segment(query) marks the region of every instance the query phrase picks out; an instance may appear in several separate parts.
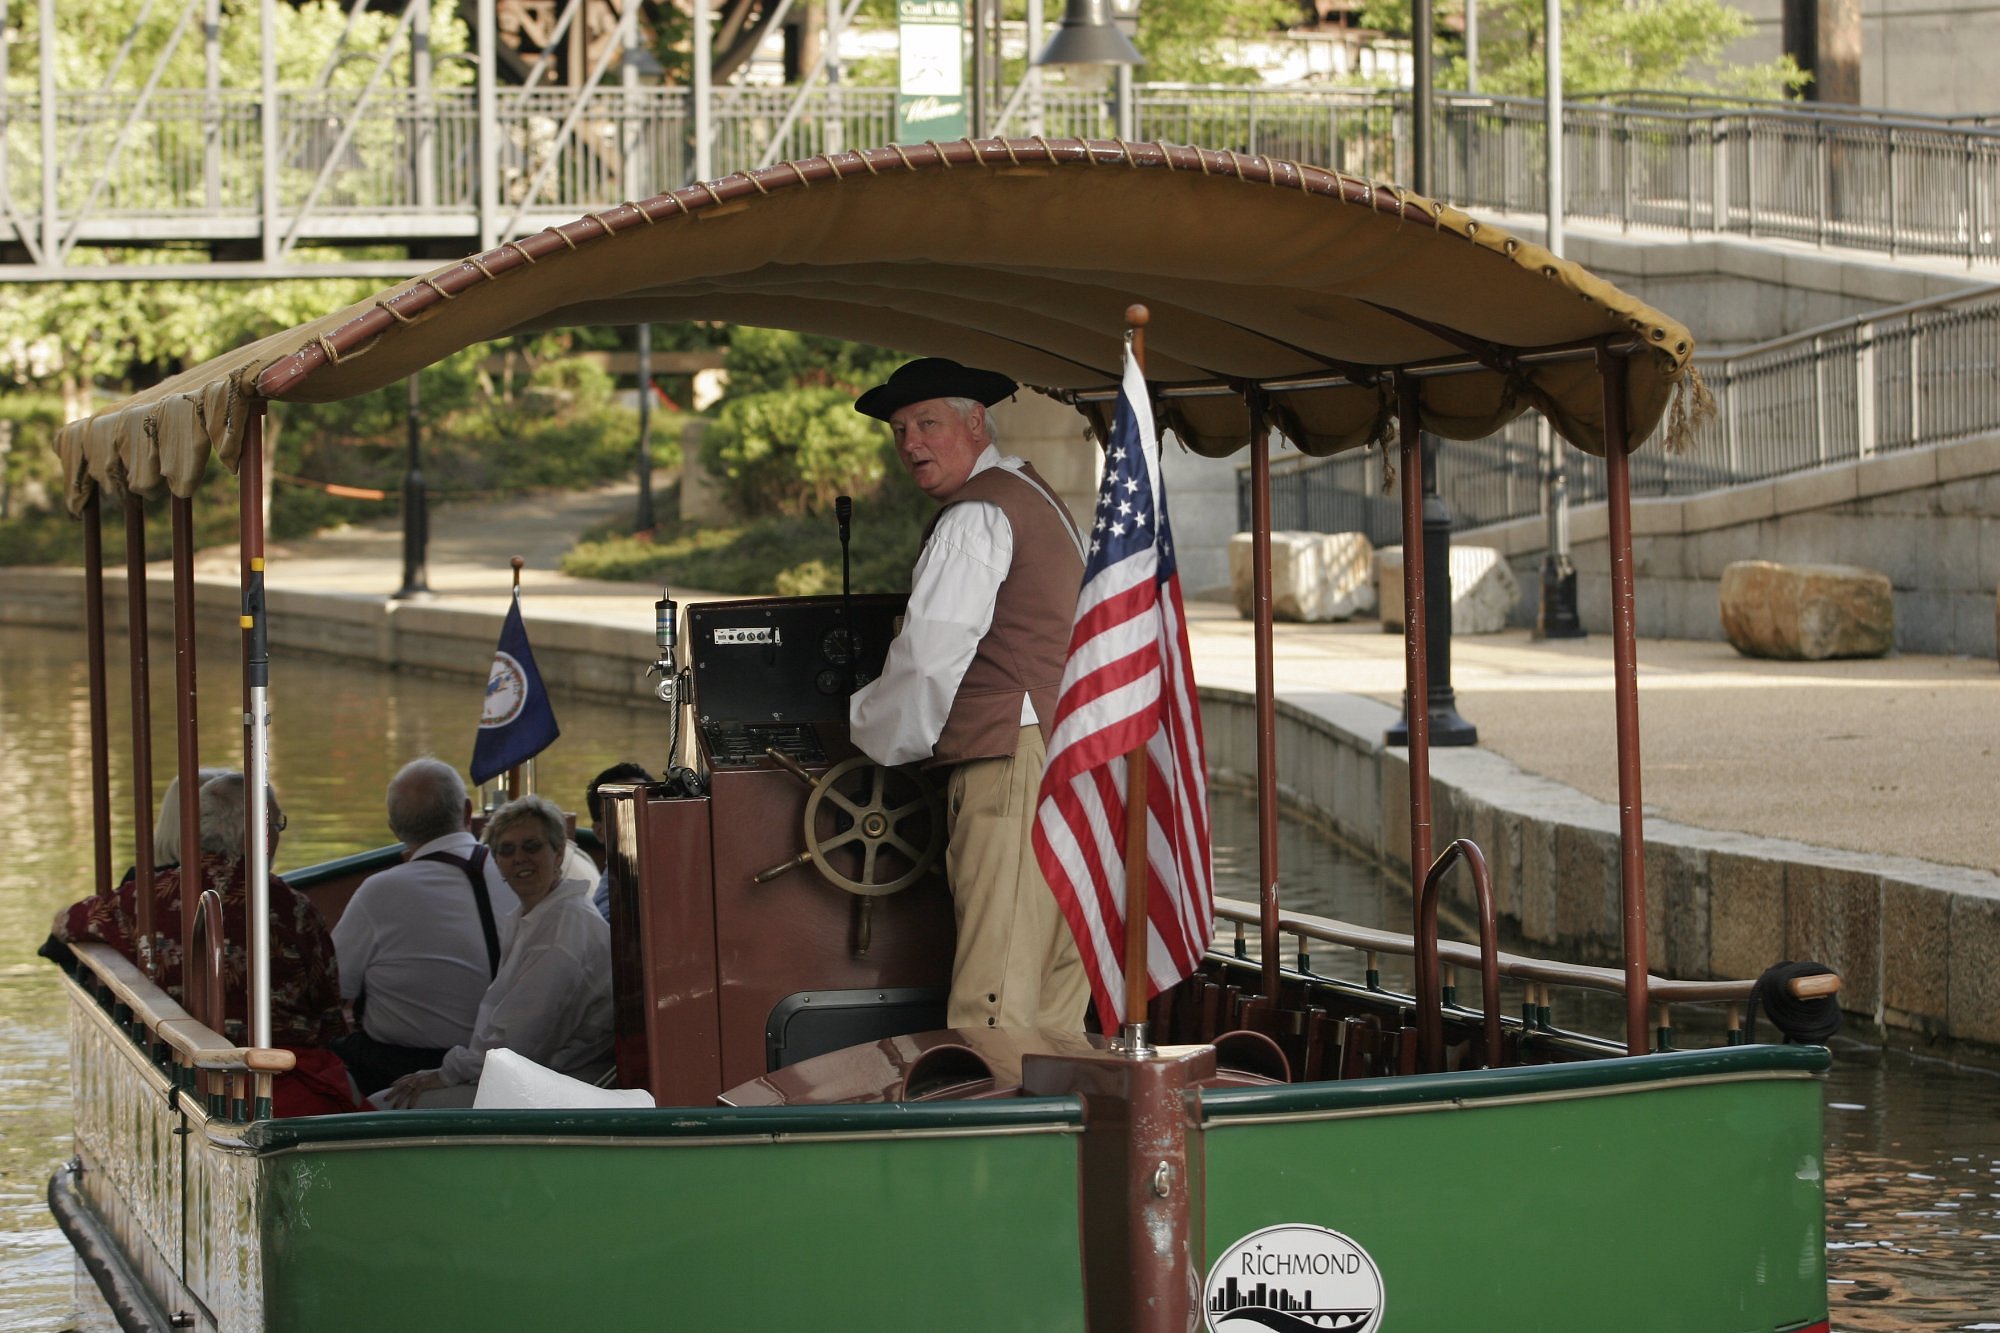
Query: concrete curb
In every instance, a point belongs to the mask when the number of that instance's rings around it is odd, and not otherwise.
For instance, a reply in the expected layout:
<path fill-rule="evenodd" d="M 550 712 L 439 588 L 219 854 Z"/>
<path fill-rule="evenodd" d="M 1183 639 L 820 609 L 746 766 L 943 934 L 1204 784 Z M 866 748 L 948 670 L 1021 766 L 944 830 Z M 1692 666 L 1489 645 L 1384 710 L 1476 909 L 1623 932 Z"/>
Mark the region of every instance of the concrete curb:
<path fill-rule="evenodd" d="M 1954 1039 L 2000 1046 L 2000 877 L 1981 871 L 1647 820 L 1650 964 L 1676 978 L 1749 977 L 1783 958 L 1815 958 L 1843 973 L 1843 1007 L 1888 1031 L 1924 1041 Z M 1469 748 L 1433 752 L 1434 847 L 1468 836 L 1488 854 L 1499 909 L 1530 942 L 1572 958 L 1612 960 L 1620 940 L 1616 807 L 1524 770 L 1494 752 Z M 1277 706 L 1280 797 L 1408 876 L 1407 763 L 1380 741 L 1396 710 L 1356 694 L 1291 689 Z M 273 590 L 269 599 L 272 648 L 369 662 L 386 668 L 476 678 L 490 660 L 503 610 L 321 591 Z M 538 667 L 549 686 L 622 703 L 651 697 L 640 672 L 656 653 L 649 623 L 629 627 L 544 612 L 534 633 Z M 1222 780 L 1249 782 L 1257 769 L 1254 694 L 1247 681 L 1215 680 L 1200 689 L 1211 770 Z M 75 629 L 81 622 L 82 578 L 80 571 L 15 569 L 0 594 L 0 622 Z M 204 632 L 234 635 L 240 601 L 233 580 L 196 579 L 197 627 Z M 123 575 L 106 575 L 107 622 L 115 636 L 126 626 Z M 171 623 L 168 585 L 149 582 L 149 621 L 157 634 Z M 1470 907 L 1469 890 L 1454 876 L 1462 905 Z"/>

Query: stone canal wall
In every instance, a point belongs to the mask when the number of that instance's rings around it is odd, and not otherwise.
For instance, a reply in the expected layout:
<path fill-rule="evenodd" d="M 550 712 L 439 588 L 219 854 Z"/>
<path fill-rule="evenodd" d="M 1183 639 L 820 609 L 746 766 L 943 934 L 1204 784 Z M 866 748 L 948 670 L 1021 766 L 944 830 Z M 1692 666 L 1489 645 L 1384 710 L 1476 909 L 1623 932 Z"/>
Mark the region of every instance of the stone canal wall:
<path fill-rule="evenodd" d="M 2000 1048 L 2000 876 L 1906 858 L 1853 853 L 1648 819 L 1646 858 L 1651 966 L 1656 973 L 1683 978 L 1751 977 L 1780 959 L 1818 959 L 1843 974 L 1842 1006 L 1891 1040 L 1914 1043 L 1962 1041 Z M 1621 936 L 1617 808 L 1525 771 L 1490 750 L 1438 749 L 1432 757 L 1435 848 L 1461 836 L 1473 839 L 1488 857 L 1499 910 L 1533 946 L 1567 957 L 1608 962 L 1618 954 Z M 1328 691 L 1297 695 L 1278 704 L 1276 746 L 1282 799 L 1408 876 L 1407 766 L 1403 752 L 1380 743 L 1396 711 L 1370 699 Z M 491 658 L 503 611 L 445 604 L 385 602 L 381 597 L 275 590 L 269 596 L 273 652 L 308 652 L 427 673 L 477 677 Z M 656 653 L 649 627 L 615 627 L 553 611 L 542 595 L 533 632 L 538 667 L 550 687 L 629 703 L 651 699 L 640 673 Z M 82 579 L 75 571 L 12 569 L 0 589 L 0 621 L 76 630 L 82 622 Z M 1210 765 L 1218 781 L 1253 782 L 1257 755 L 1254 699 L 1243 691 L 1204 687 L 1201 694 Z M 200 579 L 197 626 L 221 636 L 234 633 L 239 604 L 233 582 Z M 122 575 L 106 578 L 115 665 L 126 620 Z M 172 623 L 164 579 L 149 584 L 150 621 L 156 635 Z M 1469 911 L 1470 884 L 1455 871 L 1448 900 Z M 233 669 L 234 653 L 204 658 L 206 680 Z"/>
<path fill-rule="evenodd" d="M 1650 968 L 1658 975 L 1686 978 L 1751 978 L 1778 960 L 1818 959 L 1843 974 L 1843 1009 L 1890 1041 L 1927 1045 L 1948 1040 L 2000 1048 L 2000 877 L 1981 871 L 1681 825 L 1650 817 L 1645 826 Z M 1432 751 L 1434 850 L 1468 836 L 1488 857 L 1498 910 L 1536 948 L 1584 961 L 1611 962 L 1622 948 L 1617 807 L 1527 772 L 1491 751 L 1462 747 Z M 1281 798 L 1407 877 L 1409 857 L 1406 754 L 1380 742 L 1397 710 L 1358 696 L 1324 693 L 1278 704 L 1276 738 Z M 1238 690 L 1201 690 L 1209 764 L 1219 781 L 1254 782 L 1258 749 L 1254 699 Z M 1467 875 L 1456 870 L 1448 880 L 1447 902 L 1470 915 L 1473 895 Z"/>

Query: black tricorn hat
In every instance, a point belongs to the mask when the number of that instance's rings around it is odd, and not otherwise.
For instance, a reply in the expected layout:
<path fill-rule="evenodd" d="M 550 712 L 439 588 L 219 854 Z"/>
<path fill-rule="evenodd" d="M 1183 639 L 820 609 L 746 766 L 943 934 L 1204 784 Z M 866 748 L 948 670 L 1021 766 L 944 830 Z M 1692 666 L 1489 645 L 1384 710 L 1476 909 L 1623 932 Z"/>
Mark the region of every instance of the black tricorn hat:
<path fill-rule="evenodd" d="M 913 403 L 942 398 L 966 398 L 990 406 L 1013 394 L 1018 386 L 1013 379 L 996 372 L 967 367 L 949 359 L 933 357 L 909 361 L 894 371 L 887 382 L 865 391 L 855 402 L 856 411 L 886 421 L 898 410 Z"/>

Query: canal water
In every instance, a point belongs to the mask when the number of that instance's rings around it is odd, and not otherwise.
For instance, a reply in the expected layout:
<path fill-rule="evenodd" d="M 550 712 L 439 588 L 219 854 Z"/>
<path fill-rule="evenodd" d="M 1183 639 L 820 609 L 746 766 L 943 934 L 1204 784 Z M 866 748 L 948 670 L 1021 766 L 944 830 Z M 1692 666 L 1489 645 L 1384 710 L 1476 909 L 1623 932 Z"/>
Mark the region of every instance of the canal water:
<path fill-rule="evenodd" d="M 0 1186 L 0 1329 L 49 1333 L 70 1327 L 73 1303 L 71 1252 L 42 1201 L 48 1179 L 71 1152 L 64 1006 L 54 971 L 34 954 L 55 911 L 85 891 L 90 867 L 89 717 L 75 634 L 9 628 L 0 637 L 0 857 Z M 1835 1330 L 2000 1329 L 2000 1078 L 1843 1043 L 1826 1091 L 1830 1295 Z M 274 670 L 273 780 L 290 819 L 276 858 L 280 870 L 389 841 L 381 804 L 385 782 L 403 759 L 430 752 L 462 766 L 468 759 L 480 700 L 476 686 L 309 660 L 288 660 Z M 1408 897 L 1363 862 L 1303 822 L 1287 820 L 1281 827 L 1280 860 L 1288 907 L 1366 924 L 1401 926 L 1409 917 Z M 577 809 L 588 777 L 611 762 L 630 758 L 657 768 L 666 728 L 658 707 L 588 704 L 557 698 L 563 740 L 540 762 L 540 788 Z M 200 728 L 204 762 L 234 765 L 242 750 L 231 644 L 207 650 Z M 1218 792 L 1215 813 L 1219 890 L 1230 897 L 1255 897 L 1257 838 L 1250 802 Z M 173 762 L 171 656 L 159 652 L 154 663 L 156 777 L 162 786 Z M 130 734 L 122 672 L 112 673 L 113 738 Z M 121 869 L 131 860 L 130 818 L 121 808 L 113 863 Z"/>

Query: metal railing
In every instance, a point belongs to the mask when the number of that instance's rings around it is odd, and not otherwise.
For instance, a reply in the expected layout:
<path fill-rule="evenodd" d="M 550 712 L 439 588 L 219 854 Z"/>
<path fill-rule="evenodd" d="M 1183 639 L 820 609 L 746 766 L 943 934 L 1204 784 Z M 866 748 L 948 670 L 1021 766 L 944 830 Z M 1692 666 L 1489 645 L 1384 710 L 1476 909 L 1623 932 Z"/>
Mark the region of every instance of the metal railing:
<path fill-rule="evenodd" d="M 1727 354 L 1696 359 L 1697 368 L 1714 396 L 1718 413 L 1686 455 L 1670 456 L 1655 446 L 1632 455 L 1632 493 L 1642 496 L 1685 495 L 2000 431 L 2000 289 L 1988 288 L 1882 310 Z M 1383 459 L 1375 450 L 1357 450 L 1326 459 L 1290 458 L 1272 468 L 1272 526 L 1281 530 L 1360 531 L 1379 545 L 1401 542 L 1400 503 L 1383 488 Z M 1536 415 L 1529 412 L 1495 435 L 1468 442 L 1446 441 L 1438 451 L 1439 487 L 1462 530 L 1541 514 L 1545 463 Z M 1605 496 L 1603 460 L 1566 448 L 1565 463 L 1571 502 L 1597 501 Z M 1239 528 L 1249 528 L 1248 474 L 1238 473 Z"/>
<path fill-rule="evenodd" d="M 1779 103 L 1709 105 L 1697 99 L 1631 94 L 1571 104 L 1566 112 L 1565 171 L 1570 216 L 1636 229 L 1788 239 L 1889 253 L 1951 256 L 1972 264 L 2000 263 L 2000 129 L 1886 112 Z M 276 214 L 288 248 L 300 240 L 390 235 L 495 235 L 518 213 L 524 230 L 687 183 L 693 170 L 691 93 L 687 89 L 598 87 L 578 113 L 573 88 L 497 89 L 493 119 L 499 183 L 481 215 L 477 95 L 470 89 L 285 90 L 277 97 Z M 57 177 L 52 195 L 43 193 L 44 129 L 37 95 L 9 92 L 0 133 L 0 236 L 58 256 L 69 244 L 254 237 L 265 227 L 262 111 L 254 91 L 58 92 L 53 123 Z M 1135 115 L 1138 136 L 1304 161 L 1379 180 L 1407 180 L 1411 118 L 1408 94 L 1367 90 L 1141 85 Z M 1540 213 L 1547 147 L 1540 102 L 1526 99 L 1440 94 L 1434 128 L 1435 195 L 1470 209 Z M 800 115 L 787 119 L 800 90 L 722 87 L 715 92 L 714 170 L 720 175 L 776 160 L 889 142 L 894 132 L 894 91 L 846 86 L 807 89 Z M 1108 94 L 1051 87 L 1016 105 L 1004 133 L 1110 137 L 1116 110 Z"/>

